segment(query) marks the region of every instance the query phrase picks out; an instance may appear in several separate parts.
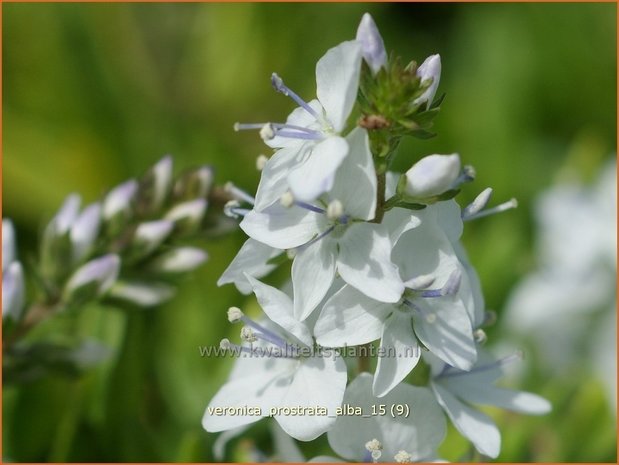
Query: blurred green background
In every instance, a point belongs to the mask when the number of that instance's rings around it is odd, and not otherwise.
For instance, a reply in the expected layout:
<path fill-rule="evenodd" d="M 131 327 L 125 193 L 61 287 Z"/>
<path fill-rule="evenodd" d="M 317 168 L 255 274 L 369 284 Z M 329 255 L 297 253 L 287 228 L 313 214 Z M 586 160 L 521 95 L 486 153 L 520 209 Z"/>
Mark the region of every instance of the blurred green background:
<path fill-rule="evenodd" d="M 464 162 L 475 166 L 478 180 L 461 194 L 464 203 L 486 186 L 494 187 L 495 203 L 517 196 L 521 208 L 505 215 L 467 225 L 464 241 L 479 272 L 489 308 L 500 311 L 512 285 L 535 265 L 531 206 L 534 195 L 557 179 L 557 173 L 569 165 L 590 178 L 616 147 L 616 4 L 3 4 L 3 215 L 16 223 L 20 256 L 25 263 L 34 255 L 38 233 L 69 192 L 80 192 L 87 203 L 94 200 L 116 183 L 139 174 L 164 154 L 173 153 L 177 170 L 206 162 L 215 165 L 219 184 L 229 180 L 252 192 L 258 184 L 255 157 L 266 150 L 256 133 L 233 133 L 234 121 L 284 120 L 293 103 L 270 89 L 269 74 L 276 70 L 302 97 L 315 95 L 314 63 L 329 48 L 353 37 L 362 12 L 370 11 L 380 28 L 388 49 L 419 62 L 432 53 L 441 53 L 443 70 L 439 91 L 448 94 L 434 128 L 439 136 L 429 141 L 409 140 L 401 148 L 397 163 L 404 170 L 423 154 L 459 152 Z M 210 461 L 215 437 L 204 432 L 199 424 L 205 406 L 229 373 L 230 360 L 200 358 L 197 348 L 236 333 L 223 314 L 230 305 L 247 306 L 249 301 L 230 286 L 217 289 L 215 282 L 246 238 L 239 232 L 206 244 L 211 261 L 184 283 L 178 297 L 168 305 L 150 312 L 123 314 L 109 308 L 89 307 L 71 327 L 61 320 L 48 323 L 45 332 L 70 331 L 72 335 L 102 340 L 114 350 L 109 360 L 76 380 L 55 377 L 3 390 L 3 457 L 17 461 Z M 522 387 L 547 396 L 556 407 L 550 415 L 537 418 L 494 412 L 503 434 L 501 461 L 616 461 L 616 421 L 599 383 L 582 370 L 558 380 L 535 368 L 535 360 L 526 359 Z M 466 443 L 451 431 L 443 456 L 453 460 L 466 450 Z M 249 431 L 259 447 L 270 453 L 268 429 L 264 420 Z M 234 440 L 227 459 L 242 458 L 249 442 Z M 327 451 L 323 442 L 302 446 L 308 457 Z M 501 331 L 489 330 L 490 343 L 502 339 Z"/>

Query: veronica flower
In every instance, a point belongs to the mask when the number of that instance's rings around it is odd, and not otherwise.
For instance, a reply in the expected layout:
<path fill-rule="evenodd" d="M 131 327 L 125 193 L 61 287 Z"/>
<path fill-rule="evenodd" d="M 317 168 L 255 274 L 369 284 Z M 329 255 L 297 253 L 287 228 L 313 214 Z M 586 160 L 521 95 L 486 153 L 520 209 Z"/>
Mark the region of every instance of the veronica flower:
<path fill-rule="evenodd" d="M 346 137 L 352 151 L 337 172 L 333 188 L 316 203 L 301 202 L 284 195 L 285 206 L 278 202 L 261 212 L 254 210 L 245 215 L 240 227 L 252 238 L 277 250 L 295 249 L 296 254 L 292 268 L 292 275 L 295 297 L 294 307 L 296 318 L 303 320 L 316 308 L 333 282 L 336 272 L 349 284 L 372 298 L 386 302 L 395 302 L 400 299 L 404 286 L 390 257 L 392 245 L 386 226 L 366 222 L 374 217 L 376 205 L 376 177 L 366 131 L 358 127 Z"/>
<path fill-rule="evenodd" d="M 335 409 L 341 405 L 347 378 L 345 363 L 339 356 L 321 354 L 313 351 L 313 341 L 309 328 L 294 317 L 292 301 L 286 294 L 248 276 L 259 303 L 267 316 L 273 322 L 259 323 L 247 317 L 238 308 L 231 308 L 228 313 L 230 322 L 241 322 L 245 324 L 241 332 L 241 337 L 252 345 L 239 346 L 232 344 L 227 340 L 222 341 L 222 346 L 245 356 L 238 359 L 227 383 L 223 385 L 207 407 L 202 422 L 204 428 L 210 432 L 224 431 L 254 422 L 269 414 L 271 408 L 286 407 L 325 407 L 329 415 L 308 414 L 296 415 L 275 414 L 274 417 L 287 434 L 297 439 L 307 441 L 314 439 L 328 430 L 335 421 Z M 217 415 L 215 408 L 234 408 L 242 405 L 261 408 L 258 415 Z"/>
<path fill-rule="evenodd" d="M 256 196 L 256 210 L 263 210 L 277 200 L 285 192 L 290 189 L 295 197 L 302 201 L 312 201 L 333 186 L 335 172 L 349 152 L 348 142 L 341 135 L 356 99 L 359 80 L 361 59 L 361 44 L 356 41 L 347 41 L 329 50 L 318 62 L 316 68 L 317 98 L 307 103 L 288 87 L 278 75 L 273 74 L 271 82 L 276 90 L 293 99 L 299 106 L 289 116 L 285 124 L 268 123 L 264 124 L 236 124 L 235 129 L 260 129 L 261 136 L 269 146 L 280 149 L 264 166 L 261 179 Z"/>
<path fill-rule="evenodd" d="M 496 458 L 500 451 L 500 432 L 490 417 L 472 407 L 470 404 L 490 405 L 517 412 L 535 415 L 545 414 L 551 410 L 549 402 L 536 394 L 495 387 L 494 383 L 503 375 L 503 366 L 518 359 L 519 354 L 496 360 L 481 352 L 478 362 L 468 371 L 460 370 L 444 363 L 429 354 L 425 358 L 431 366 L 431 387 L 438 402 L 445 411 L 458 431 L 465 437 L 470 440 L 479 452 L 491 458 Z"/>
<path fill-rule="evenodd" d="M 432 352 L 447 363 L 468 370 L 477 359 L 470 314 L 461 295 L 462 277 L 465 273 L 448 236 L 455 239 L 461 231 L 460 213 L 452 210 L 453 226 L 446 233 L 439 219 L 444 211 L 443 206 L 435 205 L 415 213 L 421 223 L 417 226 L 401 234 L 394 248 L 392 256 L 406 287 L 402 297 L 393 303 L 380 302 L 368 297 L 351 286 L 345 286 L 325 303 L 314 330 L 318 343 L 327 347 L 336 347 L 364 344 L 381 338 L 381 353 L 391 355 L 379 357 L 374 380 L 373 393 L 378 396 L 384 396 L 406 377 L 418 362 L 421 355 L 418 339 Z M 390 223 L 392 219 L 386 217 L 386 222 Z"/>
<path fill-rule="evenodd" d="M 372 393 L 373 377 L 367 373 L 361 373 L 347 388 L 343 399 L 344 406 L 360 407 L 365 416 L 351 415 L 339 416 L 334 426 L 328 433 L 329 444 L 335 452 L 349 461 L 364 462 L 394 462 L 431 461 L 435 456 L 436 450 L 446 435 L 446 421 L 430 389 L 403 384 L 399 385 L 378 402 Z M 410 410 L 407 416 L 404 411 L 395 418 L 391 417 L 394 408 L 399 408 L 406 405 Z M 377 409 L 377 405 L 383 405 L 385 409 L 382 415 Z"/>

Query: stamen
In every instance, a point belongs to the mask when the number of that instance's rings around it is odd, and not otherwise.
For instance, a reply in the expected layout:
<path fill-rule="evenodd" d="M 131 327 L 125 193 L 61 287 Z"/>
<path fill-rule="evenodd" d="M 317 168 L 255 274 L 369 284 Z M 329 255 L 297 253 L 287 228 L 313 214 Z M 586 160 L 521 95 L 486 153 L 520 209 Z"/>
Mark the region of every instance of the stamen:
<path fill-rule="evenodd" d="M 344 209 L 342 204 L 338 199 L 331 201 L 328 205 L 326 212 L 327 218 L 331 220 L 337 220 L 342 217 L 344 213 Z"/>
<path fill-rule="evenodd" d="M 449 365 L 445 365 L 441 373 L 435 378 L 452 377 L 482 372 L 509 364 L 523 359 L 523 351 L 516 351 L 516 352 L 503 358 L 488 364 L 475 367 L 468 371 L 459 370 Z"/>
<path fill-rule="evenodd" d="M 261 154 L 257 157 L 256 162 L 256 168 L 258 171 L 262 171 L 264 168 L 269 159 L 268 157 L 263 154 Z"/>
<path fill-rule="evenodd" d="M 400 463 L 411 463 L 412 461 L 412 455 L 404 450 L 400 450 L 394 457 L 395 462 Z"/>
<path fill-rule="evenodd" d="M 318 120 L 320 116 L 305 101 L 289 88 L 285 85 L 282 79 L 274 72 L 271 77 L 271 83 L 275 90 L 289 97 L 313 116 Z"/>
<path fill-rule="evenodd" d="M 256 342 L 258 339 L 252 329 L 253 328 L 247 327 L 249 326 L 244 326 L 241 330 L 240 336 L 243 341 L 251 343 Z"/>
<path fill-rule="evenodd" d="M 237 307 L 230 307 L 227 312 L 228 320 L 231 323 L 235 323 L 239 321 L 244 317 L 244 313 Z"/>
<path fill-rule="evenodd" d="M 480 328 L 473 332 L 473 335 L 476 343 L 480 344 L 484 344 L 487 340 L 487 336 L 484 330 Z"/>
<path fill-rule="evenodd" d="M 265 123 L 259 132 L 261 138 L 265 141 L 272 140 L 275 136 L 275 130 L 272 124 L 270 123 Z"/>
<path fill-rule="evenodd" d="M 241 202 L 246 202 L 254 206 L 255 201 L 254 197 L 245 192 L 237 187 L 231 182 L 227 182 L 224 186 L 224 191 L 233 197 L 233 199 L 237 200 Z"/>
<path fill-rule="evenodd" d="M 317 131 L 307 132 L 295 131 L 277 130 L 270 133 L 265 131 L 265 135 L 268 136 L 272 133 L 274 135 L 270 137 L 262 137 L 264 141 L 265 140 L 270 140 L 276 135 L 279 137 L 298 139 L 307 140 L 319 140 L 324 138 L 323 134 Z M 262 130 L 260 135 L 262 136 Z"/>
<path fill-rule="evenodd" d="M 518 205 L 517 199 L 513 198 L 497 206 L 492 208 L 480 211 L 478 213 L 463 217 L 463 221 L 468 221 L 491 215 L 503 212 L 517 207 Z"/>
<path fill-rule="evenodd" d="M 486 188 L 467 206 L 464 209 L 462 213 L 462 217 L 467 217 L 480 212 L 487 204 L 493 191 L 492 188 Z"/>
<path fill-rule="evenodd" d="M 461 280 L 461 273 L 459 269 L 457 269 L 452 272 L 444 286 L 440 289 L 432 290 L 425 290 L 420 293 L 421 297 L 426 298 L 431 298 L 442 297 L 456 294 L 459 289 L 460 284 Z"/>
<path fill-rule="evenodd" d="M 465 165 L 462 172 L 454 182 L 452 185 L 452 188 L 456 188 L 462 184 L 473 181 L 476 176 L 476 172 L 473 166 L 469 165 Z"/>
<path fill-rule="evenodd" d="M 316 213 L 323 214 L 325 213 L 325 210 L 319 207 L 317 207 L 308 203 L 300 201 L 295 201 L 294 203 L 295 205 L 308 210 L 312 211 Z"/>
<path fill-rule="evenodd" d="M 223 210 L 225 215 L 229 217 L 237 219 L 245 216 L 252 210 L 240 208 L 240 203 L 236 200 L 229 200 L 224 206 Z"/>
<path fill-rule="evenodd" d="M 283 207 L 288 208 L 292 207 L 293 206 L 295 202 L 293 194 L 289 191 L 286 191 L 280 198 L 280 203 Z"/>
<path fill-rule="evenodd" d="M 330 226 L 329 228 L 305 244 L 296 248 L 298 250 L 296 251 L 301 251 L 305 249 L 311 245 L 317 242 L 325 237 L 331 233 L 335 228 L 335 226 Z"/>

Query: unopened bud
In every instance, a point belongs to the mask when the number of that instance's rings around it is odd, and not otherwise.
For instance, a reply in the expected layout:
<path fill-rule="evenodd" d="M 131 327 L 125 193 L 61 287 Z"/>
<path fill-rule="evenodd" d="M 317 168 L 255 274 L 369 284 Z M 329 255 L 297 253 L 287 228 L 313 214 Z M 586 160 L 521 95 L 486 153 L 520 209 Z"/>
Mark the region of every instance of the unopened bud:
<path fill-rule="evenodd" d="M 72 246 L 72 256 L 74 264 L 80 261 L 89 253 L 99 233 L 101 221 L 101 205 L 98 203 L 94 203 L 83 210 L 74 223 L 70 231 L 70 235 Z"/>
<path fill-rule="evenodd" d="M 444 155 L 434 154 L 423 158 L 413 165 L 405 174 L 406 179 L 405 194 L 410 197 L 420 199 L 426 198 L 438 195 L 450 189 L 455 181 L 458 177 L 460 170 L 460 159 L 458 154 Z"/>
<path fill-rule="evenodd" d="M 56 215 L 49 224 L 54 229 L 54 236 L 60 236 L 67 233 L 77 218 L 81 201 L 80 195 L 74 194 L 70 194 L 65 200 L 62 206 Z"/>
<path fill-rule="evenodd" d="M 25 289 L 23 271 L 21 264 L 14 260 L 7 268 L 3 270 L 2 283 L 2 316 L 3 320 L 6 318 L 16 321 L 20 318 L 24 303 L 25 293 Z"/>
<path fill-rule="evenodd" d="M 133 201 L 138 189 L 138 184 L 136 180 L 129 180 L 115 187 L 108 193 L 103 202 L 102 215 L 105 221 L 110 221 L 118 215 L 128 216 L 128 215 L 132 208 Z"/>
<path fill-rule="evenodd" d="M 165 283 L 119 282 L 114 284 L 110 290 L 108 296 L 117 299 L 132 303 L 140 307 L 151 307 L 162 304 L 172 298 L 175 293 L 175 288 Z"/>
<path fill-rule="evenodd" d="M 141 215 L 147 215 L 155 213 L 160 210 L 167 198 L 171 190 L 173 163 L 170 155 L 164 157 L 151 167 L 141 179 L 139 187 L 137 208 Z"/>
<path fill-rule="evenodd" d="M 362 18 L 358 28 L 356 38 L 361 44 L 363 57 L 375 76 L 381 68 L 385 66 L 387 61 L 387 55 L 382 37 L 373 19 L 369 13 L 365 13 Z"/>
<path fill-rule="evenodd" d="M 150 266 L 153 271 L 164 273 L 183 273 L 191 271 L 198 267 L 207 260 L 208 256 L 204 250 L 193 247 L 179 247 L 166 252 L 154 259 Z"/>
<path fill-rule="evenodd" d="M 244 315 L 242 311 L 237 307 L 230 307 L 227 312 L 228 320 L 231 323 L 235 323 L 241 320 Z"/>
<path fill-rule="evenodd" d="M 430 56 L 421 64 L 417 70 L 417 75 L 423 83 L 429 79 L 432 80 L 430 85 L 426 89 L 421 96 L 415 99 L 414 104 L 417 105 L 427 102 L 427 108 L 431 105 L 437 90 L 439 84 L 441 72 L 441 62 L 440 55 L 436 54 Z"/>
<path fill-rule="evenodd" d="M 170 210 L 166 214 L 164 218 L 174 223 L 175 227 L 175 233 L 187 234 L 195 232 L 198 228 L 204 216 L 207 206 L 207 201 L 203 198 L 199 198 L 194 200 L 189 201 L 176 205 Z"/>
<path fill-rule="evenodd" d="M 174 225 L 171 221 L 163 220 L 154 220 L 156 221 L 145 222 L 138 225 L 135 231 L 132 241 L 133 256 L 143 257 L 149 254 L 158 248 L 166 239 L 170 234 Z"/>
<path fill-rule="evenodd" d="M 2 219 L 2 270 L 5 270 L 12 262 L 16 260 L 16 247 L 15 232 L 12 221 L 8 219 Z"/>
<path fill-rule="evenodd" d="M 200 198 L 206 198 L 211 190 L 214 180 L 214 170 L 209 166 L 203 166 L 199 168 L 186 171 L 180 175 L 174 185 L 173 191 L 174 199 L 177 201 L 185 201 Z"/>
<path fill-rule="evenodd" d="M 117 255 L 113 254 L 109 254 L 89 261 L 77 269 L 68 280 L 64 290 L 64 301 L 77 300 L 88 300 L 103 295 L 113 285 L 117 278 L 120 269 L 121 261 Z"/>

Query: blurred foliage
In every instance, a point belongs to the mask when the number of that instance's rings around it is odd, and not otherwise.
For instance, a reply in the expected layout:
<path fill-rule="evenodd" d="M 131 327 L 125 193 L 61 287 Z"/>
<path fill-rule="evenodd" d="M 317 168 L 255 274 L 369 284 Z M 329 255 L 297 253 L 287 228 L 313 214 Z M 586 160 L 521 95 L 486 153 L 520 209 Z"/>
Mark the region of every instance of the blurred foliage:
<path fill-rule="evenodd" d="M 253 192 L 260 174 L 253 168 L 256 155 L 266 150 L 256 134 L 234 134 L 234 121 L 284 120 L 293 104 L 270 88 L 270 72 L 277 71 L 300 96 L 314 95 L 314 62 L 331 46 L 353 37 L 362 12 L 372 12 L 389 49 L 419 62 L 431 53 L 441 53 L 444 67 L 439 92 L 448 94 L 433 128 L 439 136 L 428 141 L 410 140 L 401 146 L 396 165 L 404 170 L 423 154 L 456 152 L 477 170 L 477 181 L 462 192 L 461 203 L 471 199 L 485 186 L 494 187 L 495 203 L 517 196 L 521 209 L 467 225 L 464 239 L 481 277 L 489 308 L 500 310 L 512 284 L 535 264 L 530 206 L 535 194 L 552 182 L 561 168 L 570 165 L 585 173 L 594 173 L 601 160 L 614 151 L 616 136 L 616 4 L 3 4 L 3 216 L 15 219 L 20 256 L 27 266 L 40 230 L 70 192 L 79 192 L 88 203 L 111 186 L 142 171 L 165 153 L 173 153 L 177 168 L 209 163 L 216 166 L 219 183 L 229 180 Z M 32 337 L 61 332 L 102 341 L 113 350 L 111 357 L 79 378 L 55 377 L 3 390 L 3 457 L 17 461 L 210 461 L 215 435 L 207 435 L 199 425 L 205 406 L 227 376 L 231 360 L 200 358 L 198 345 L 214 344 L 235 331 L 226 323 L 225 308 L 250 304 L 232 285 L 217 289 L 215 282 L 245 239 L 241 231 L 209 243 L 210 263 L 183 283 L 177 299 L 154 311 L 123 314 L 102 306 L 86 308 L 78 315 L 47 322 Z M 616 440 L 615 417 L 606 404 L 602 388 L 583 371 L 551 380 L 528 358 L 522 387 L 549 397 L 555 410 L 547 417 L 532 418 L 495 412 L 503 434 L 501 461 L 615 461 Z M 468 445 L 452 430 L 442 455 L 453 460 L 469 452 Z M 271 452 L 266 420 L 252 427 L 249 434 L 265 452 Z M 246 456 L 247 439 L 233 440 L 229 459 Z M 308 457 L 329 451 L 319 443 L 301 445 Z M 490 341 L 501 339 L 499 331 L 489 331 Z"/>

